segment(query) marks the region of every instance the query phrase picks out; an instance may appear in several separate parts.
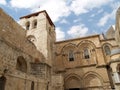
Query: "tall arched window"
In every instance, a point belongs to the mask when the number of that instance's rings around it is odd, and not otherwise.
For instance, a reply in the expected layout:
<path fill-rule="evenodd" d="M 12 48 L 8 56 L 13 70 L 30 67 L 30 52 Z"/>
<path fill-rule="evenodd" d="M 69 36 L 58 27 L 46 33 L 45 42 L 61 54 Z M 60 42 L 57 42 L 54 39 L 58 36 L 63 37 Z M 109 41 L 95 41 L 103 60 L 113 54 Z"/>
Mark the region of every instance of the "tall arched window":
<path fill-rule="evenodd" d="M 3 76 L 1 76 L 0 79 L 0 90 L 5 90 L 5 86 L 6 78 Z"/>
<path fill-rule="evenodd" d="M 34 90 L 34 82 L 32 80 L 31 85 L 31 90 Z"/>
<path fill-rule="evenodd" d="M 30 22 L 27 22 L 26 25 L 26 30 L 29 30 L 30 28 Z"/>
<path fill-rule="evenodd" d="M 74 54 L 73 50 L 70 50 L 68 55 L 69 59 L 69 61 L 74 61 Z"/>
<path fill-rule="evenodd" d="M 104 48 L 106 55 L 110 55 L 111 53 L 110 47 L 107 45 L 105 46 L 104 47 Z"/>
<path fill-rule="evenodd" d="M 27 64 L 25 60 L 22 56 L 19 56 L 17 59 L 16 69 L 18 70 L 26 73 L 27 71 Z"/>
<path fill-rule="evenodd" d="M 89 59 L 90 57 L 89 53 L 88 48 L 85 48 L 84 51 L 84 57 L 85 59 Z"/>

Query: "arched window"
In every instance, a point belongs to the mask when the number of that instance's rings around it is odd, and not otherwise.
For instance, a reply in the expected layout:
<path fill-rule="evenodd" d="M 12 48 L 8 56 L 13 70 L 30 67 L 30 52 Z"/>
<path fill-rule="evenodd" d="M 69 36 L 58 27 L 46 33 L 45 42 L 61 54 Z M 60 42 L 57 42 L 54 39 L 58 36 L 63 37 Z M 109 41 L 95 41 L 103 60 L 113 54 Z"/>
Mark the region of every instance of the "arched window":
<path fill-rule="evenodd" d="M 111 52 L 110 48 L 107 44 L 104 48 L 106 55 L 110 55 L 111 53 Z"/>
<path fill-rule="evenodd" d="M 5 90 L 5 86 L 6 78 L 3 76 L 1 76 L 0 79 L 0 90 Z"/>
<path fill-rule="evenodd" d="M 25 59 L 21 56 L 20 55 L 17 59 L 16 69 L 18 70 L 26 73 L 27 71 L 27 65 Z"/>
<path fill-rule="evenodd" d="M 34 82 L 32 80 L 31 85 L 31 90 L 34 90 Z"/>
<path fill-rule="evenodd" d="M 33 23 L 33 28 L 37 28 L 37 20 L 34 20 Z"/>
<path fill-rule="evenodd" d="M 30 28 L 30 22 L 27 22 L 26 25 L 26 30 L 29 30 Z"/>
<path fill-rule="evenodd" d="M 69 52 L 68 58 L 69 56 L 69 61 L 74 61 L 74 53 L 71 49 Z"/>
<path fill-rule="evenodd" d="M 85 59 L 89 59 L 90 57 L 89 52 L 87 48 L 85 48 L 84 51 L 84 57 Z"/>

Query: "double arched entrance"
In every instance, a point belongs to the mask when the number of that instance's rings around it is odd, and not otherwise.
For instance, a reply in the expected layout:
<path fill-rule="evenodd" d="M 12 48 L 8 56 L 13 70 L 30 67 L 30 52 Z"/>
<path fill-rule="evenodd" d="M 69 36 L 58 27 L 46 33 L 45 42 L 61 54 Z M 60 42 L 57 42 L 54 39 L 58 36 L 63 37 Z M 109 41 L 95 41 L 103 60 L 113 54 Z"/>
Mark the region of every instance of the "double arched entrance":
<path fill-rule="evenodd" d="M 75 74 L 72 74 L 68 76 L 67 77 L 65 80 L 65 90 L 104 90 L 103 87 L 103 86 L 102 83 L 103 85 L 101 78 L 97 76 L 94 74 L 87 74 L 83 76 L 85 77 L 80 78 L 79 76 Z"/>

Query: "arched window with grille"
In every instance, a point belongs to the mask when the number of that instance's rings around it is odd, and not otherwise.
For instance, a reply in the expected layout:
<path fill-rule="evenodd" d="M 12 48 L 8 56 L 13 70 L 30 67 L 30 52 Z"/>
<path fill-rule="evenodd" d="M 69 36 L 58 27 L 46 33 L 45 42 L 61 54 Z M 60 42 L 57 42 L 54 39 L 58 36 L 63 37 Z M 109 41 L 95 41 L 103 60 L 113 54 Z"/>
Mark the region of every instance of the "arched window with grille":
<path fill-rule="evenodd" d="M 104 46 L 104 50 L 106 54 L 106 55 L 110 55 L 111 53 L 110 47 L 107 45 Z"/>
<path fill-rule="evenodd" d="M 85 48 L 84 51 L 84 57 L 85 59 L 89 59 L 90 57 L 89 53 L 88 48 Z"/>
<path fill-rule="evenodd" d="M 68 55 L 69 59 L 69 61 L 74 61 L 74 54 L 73 50 L 70 50 Z"/>
<path fill-rule="evenodd" d="M 17 59 L 16 69 L 18 70 L 26 73 L 27 71 L 27 64 L 24 58 L 25 57 L 19 56 Z"/>

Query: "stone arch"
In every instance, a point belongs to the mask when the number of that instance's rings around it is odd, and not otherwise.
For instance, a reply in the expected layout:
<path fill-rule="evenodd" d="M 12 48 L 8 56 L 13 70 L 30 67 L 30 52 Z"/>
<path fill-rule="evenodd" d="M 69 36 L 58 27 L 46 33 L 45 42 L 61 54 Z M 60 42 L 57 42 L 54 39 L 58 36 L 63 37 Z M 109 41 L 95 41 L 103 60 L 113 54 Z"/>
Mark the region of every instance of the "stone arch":
<path fill-rule="evenodd" d="M 64 60 L 63 63 L 65 64 L 72 61 L 76 61 L 77 59 L 76 60 L 77 56 L 77 53 L 76 55 L 77 49 L 76 45 L 72 43 L 69 43 L 67 44 L 63 47 L 61 51 L 62 59 Z"/>
<path fill-rule="evenodd" d="M 80 78 L 81 77 L 76 74 L 69 74 L 65 79 L 65 90 L 76 88 L 80 88 L 78 89 L 82 88 L 82 79 Z"/>
<path fill-rule="evenodd" d="M 0 78 L 0 90 L 5 90 L 6 77 L 2 76 Z"/>
<path fill-rule="evenodd" d="M 81 41 L 77 46 L 80 47 L 84 44 L 86 44 L 90 46 L 90 48 L 96 48 L 96 46 L 92 41 L 86 40 Z"/>
<path fill-rule="evenodd" d="M 72 43 L 69 43 L 64 46 L 63 47 L 61 50 L 61 53 L 65 51 L 64 50 L 70 47 L 70 48 L 74 48 L 74 49 L 78 47 L 76 45 Z"/>
<path fill-rule="evenodd" d="M 88 40 L 84 40 L 82 41 L 78 44 L 78 49 L 81 50 L 79 51 L 83 53 L 85 48 L 89 50 L 89 53 L 93 52 L 93 50 L 94 52 L 96 47 L 94 43 Z"/>
<path fill-rule="evenodd" d="M 97 62 L 96 50 L 94 49 L 96 48 L 95 44 L 91 41 L 87 40 L 85 40 L 81 41 L 78 45 L 78 47 L 80 54 L 81 59 L 82 57 L 83 62 L 87 64 L 86 60 L 89 60 L 89 63 L 94 64 L 98 63 Z M 87 50 L 87 55 L 85 51 Z"/>
<path fill-rule="evenodd" d="M 102 88 L 103 84 L 103 79 L 100 75 L 95 72 L 88 72 L 84 75 L 83 80 L 84 78 L 84 87 L 87 88 Z"/>
<path fill-rule="evenodd" d="M 18 56 L 16 66 L 17 71 L 18 70 L 26 73 L 27 71 L 27 64 L 23 56 Z"/>

